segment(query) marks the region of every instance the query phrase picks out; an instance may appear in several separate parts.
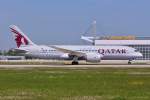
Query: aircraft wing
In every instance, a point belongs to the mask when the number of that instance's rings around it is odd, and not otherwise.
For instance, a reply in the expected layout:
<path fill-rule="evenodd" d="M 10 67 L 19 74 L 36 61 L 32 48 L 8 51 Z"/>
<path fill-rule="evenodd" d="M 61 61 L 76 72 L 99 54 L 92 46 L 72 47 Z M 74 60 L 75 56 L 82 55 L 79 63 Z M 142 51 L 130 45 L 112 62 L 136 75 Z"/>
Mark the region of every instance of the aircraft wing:
<path fill-rule="evenodd" d="M 75 51 L 68 49 L 63 48 L 55 46 L 50 46 L 50 47 L 55 49 L 59 51 L 64 53 L 68 53 L 70 55 L 74 55 L 80 57 L 87 55 L 86 54 L 82 52 Z"/>

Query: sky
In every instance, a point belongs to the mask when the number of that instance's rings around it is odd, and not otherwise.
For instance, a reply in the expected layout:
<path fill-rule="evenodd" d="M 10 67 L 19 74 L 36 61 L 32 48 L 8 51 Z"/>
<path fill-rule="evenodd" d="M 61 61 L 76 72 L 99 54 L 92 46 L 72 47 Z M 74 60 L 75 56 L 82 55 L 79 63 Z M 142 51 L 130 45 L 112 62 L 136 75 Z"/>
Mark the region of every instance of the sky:
<path fill-rule="evenodd" d="M 85 44 L 81 39 L 80 41 L 80 36 L 85 32 L 92 22 L 93 20 L 97 20 L 97 35 L 104 36 L 116 35 L 120 35 L 124 36 L 127 35 L 146 36 L 150 36 L 150 0 L 0 0 L 0 49 L 3 50 L 17 47 L 14 41 L 13 36 L 8 27 L 13 24 L 17 25 L 31 40 L 37 44 L 44 44 L 48 45 L 59 44 Z"/>

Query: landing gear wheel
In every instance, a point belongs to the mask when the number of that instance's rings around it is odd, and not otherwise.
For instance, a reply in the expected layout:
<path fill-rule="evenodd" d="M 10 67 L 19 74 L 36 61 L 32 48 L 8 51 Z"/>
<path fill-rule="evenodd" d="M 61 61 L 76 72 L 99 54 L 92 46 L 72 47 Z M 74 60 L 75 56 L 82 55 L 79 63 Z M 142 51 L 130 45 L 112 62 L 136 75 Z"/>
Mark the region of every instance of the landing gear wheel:
<path fill-rule="evenodd" d="M 78 62 L 74 62 L 73 60 L 72 65 L 78 65 L 79 63 Z"/>
<path fill-rule="evenodd" d="M 76 56 L 74 56 L 72 63 L 72 65 L 78 65 L 79 64 L 78 61 L 78 57 Z"/>
<path fill-rule="evenodd" d="M 128 63 L 129 65 L 132 64 L 130 60 Z"/>

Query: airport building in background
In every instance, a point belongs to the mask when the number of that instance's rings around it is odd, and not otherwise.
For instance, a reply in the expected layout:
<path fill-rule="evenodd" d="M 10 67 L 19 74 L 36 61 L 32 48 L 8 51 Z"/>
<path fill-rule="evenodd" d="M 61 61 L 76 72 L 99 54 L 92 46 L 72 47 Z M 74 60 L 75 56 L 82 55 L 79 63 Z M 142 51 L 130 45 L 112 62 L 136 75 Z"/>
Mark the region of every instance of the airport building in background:
<path fill-rule="evenodd" d="M 25 57 L 23 56 L 0 56 L 0 60 L 25 60 Z"/>
<path fill-rule="evenodd" d="M 139 51 L 143 54 L 143 57 L 141 58 L 136 58 L 139 60 L 150 60 L 150 37 L 144 37 L 128 36 L 97 36 L 96 33 L 96 21 L 93 21 L 89 28 L 88 29 L 81 37 L 81 39 L 94 45 L 102 45 L 106 46 L 104 45 L 121 46 L 127 46 L 132 47 Z M 92 34 L 89 36 L 87 35 Z"/>
<path fill-rule="evenodd" d="M 109 45 L 110 45 L 114 46 L 112 45 L 118 46 L 116 45 L 121 46 L 129 46 L 134 48 L 141 52 L 143 55 L 143 57 L 141 58 L 137 58 L 137 60 L 150 60 L 150 37 L 144 37 L 128 36 L 116 36 L 100 37 L 95 36 L 97 37 L 90 37 L 82 36 L 81 39 L 89 42 L 93 44 L 94 45 L 106 45 L 104 46 Z"/>

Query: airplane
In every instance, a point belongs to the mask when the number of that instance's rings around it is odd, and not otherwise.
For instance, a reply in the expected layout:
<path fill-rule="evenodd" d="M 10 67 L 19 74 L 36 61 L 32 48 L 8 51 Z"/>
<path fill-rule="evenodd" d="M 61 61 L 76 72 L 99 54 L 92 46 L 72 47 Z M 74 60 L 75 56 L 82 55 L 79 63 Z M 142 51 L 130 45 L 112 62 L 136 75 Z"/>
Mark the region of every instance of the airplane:
<path fill-rule="evenodd" d="M 43 59 L 51 59 L 66 60 L 70 60 L 72 61 L 72 65 L 77 65 L 79 64 L 79 60 L 84 60 L 87 62 L 98 63 L 102 60 L 128 60 L 128 64 L 131 64 L 131 61 L 136 59 L 137 58 L 142 57 L 142 54 L 134 48 L 126 46 L 102 46 L 84 45 L 38 45 L 32 42 L 17 26 L 13 25 L 11 25 L 10 28 L 11 32 L 13 33 L 17 48 L 14 49 L 14 51 L 25 56 L 34 58 Z"/>

